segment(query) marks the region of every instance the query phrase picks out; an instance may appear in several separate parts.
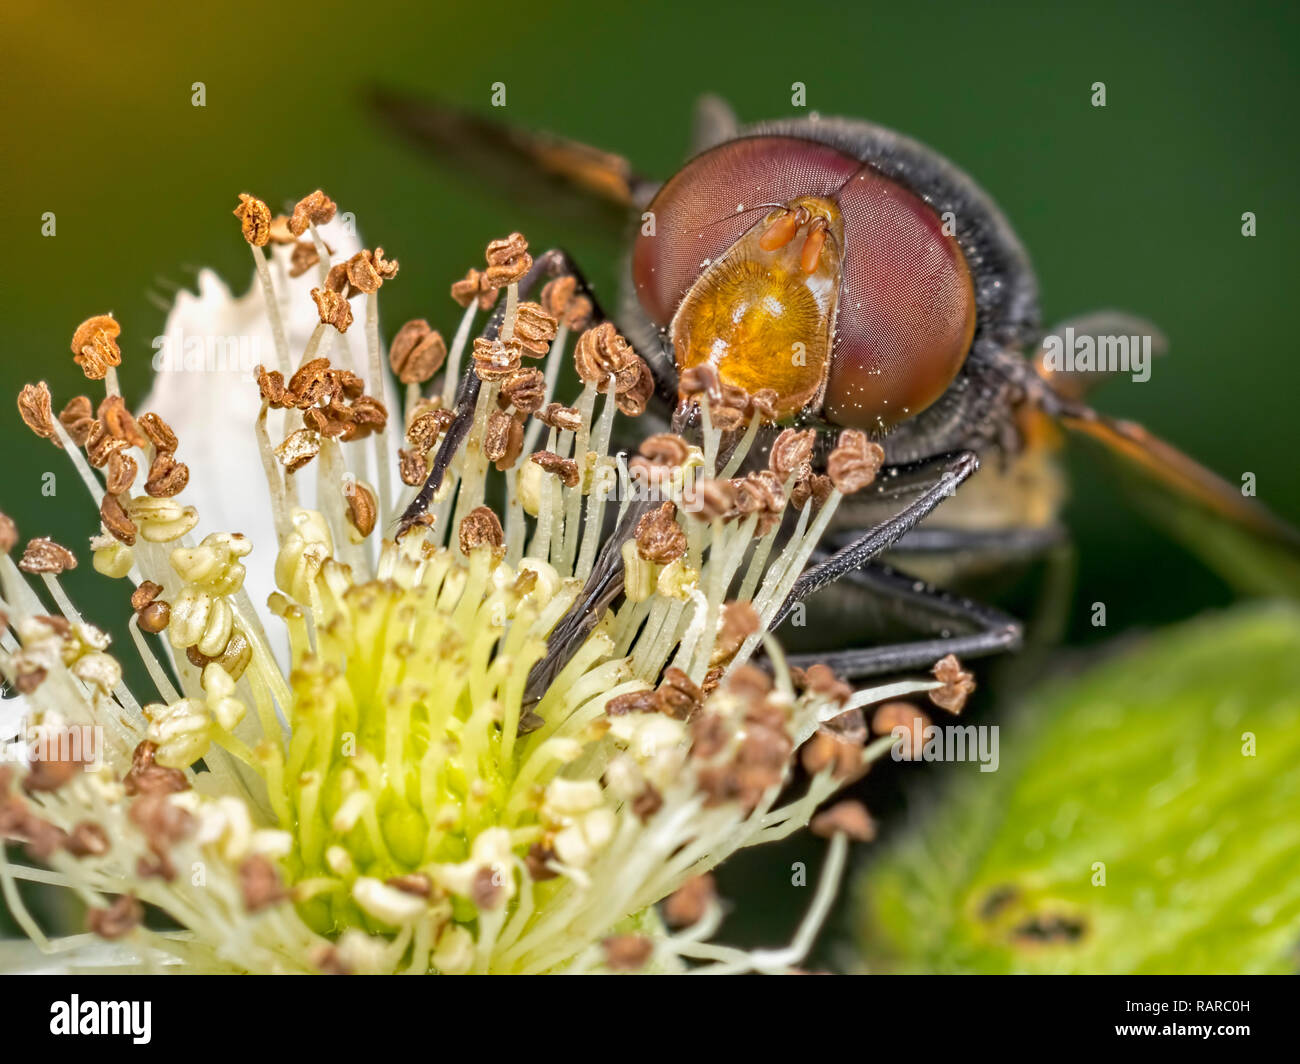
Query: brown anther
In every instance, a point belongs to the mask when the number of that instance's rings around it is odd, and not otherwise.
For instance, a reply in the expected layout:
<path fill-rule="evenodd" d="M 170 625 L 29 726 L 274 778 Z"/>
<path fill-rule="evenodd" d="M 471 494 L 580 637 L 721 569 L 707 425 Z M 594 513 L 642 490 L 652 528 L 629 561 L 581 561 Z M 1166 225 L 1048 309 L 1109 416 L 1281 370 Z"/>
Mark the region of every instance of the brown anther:
<path fill-rule="evenodd" d="M 241 892 L 246 910 L 251 913 L 256 913 L 287 899 L 289 895 L 273 862 L 263 854 L 252 854 L 244 859 L 239 866 L 239 879 Z"/>
<path fill-rule="evenodd" d="M 375 527 L 378 514 L 378 508 L 375 494 L 367 485 L 350 479 L 344 484 L 343 492 L 348 507 L 346 517 L 348 522 L 362 538 L 369 536 Z"/>
<path fill-rule="evenodd" d="M 629 473 L 638 492 L 644 492 L 644 497 L 654 498 L 672 494 L 672 467 L 655 463 L 640 455 L 634 455 L 628 462 Z"/>
<path fill-rule="evenodd" d="M 703 706 L 703 693 L 684 671 L 671 666 L 664 672 L 662 681 L 657 691 L 657 699 L 660 712 L 674 719 L 688 722 Z"/>
<path fill-rule="evenodd" d="M 326 290 L 342 296 L 349 299 L 359 294 L 359 291 L 352 287 L 348 279 L 348 262 L 341 262 L 335 264 L 328 270 L 324 286 Z"/>
<path fill-rule="evenodd" d="M 116 339 L 120 334 L 120 326 L 111 315 L 99 315 L 82 322 L 75 331 L 71 346 L 75 363 L 82 368 L 84 375 L 91 380 L 103 380 L 109 368 L 120 365 L 121 355 Z"/>
<path fill-rule="evenodd" d="M 80 760 L 56 758 L 42 758 L 32 762 L 23 781 L 23 789 L 29 793 L 56 791 L 70 781 L 83 768 L 84 762 Z M 57 735 L 51 737 L 49 741 L 52 749 L 56 749 L 63 744 L 62 736 L 71 735 L 72 729 L 59 729 Z"/>
<path fill-rule="evenodd" d="M 521 368 L 522 346 L 516 341 L 490 340 L 481 337 L 475 339 L 473 345 L 473 355 L 476 373 L 484 381 L 504 381 L 510 378 Z"/>
<path fill-rule="evenodd" d="M 326 289 L 312 288 L 311 295 L 317 306 L 320 321 L 336 328 L 338 332 L 345 333 L 352 323 L 353 317 L 350 305 L 341 294 Z"/>
<path fill-rule="evenodd" d="M 59 415 L 59 420 L 70 437 L 77 446 L 84 446 L 95 421 L 92 404 L 87 396 L 76 396 L 67 404 Z"/>
<path fill-rule="evenodd" d="M 505 238 L 491 241 L 487 246 L 486 257 L 488 267 L 483 276 L 483 283 L 486 288 L 499 289 L 518 281 L 531 269 L 533 261 L 528 252 L 528 242 L 521 233 L 515 232 Z"/>
<path fill-rule="evenodd" d="M 531 301 L 518 304 L 512 337 L 519 341 L 527 354 L 538 357 L 546 355 L 557 333 L 558 325 L 557 319 L 545 311 L 540 304 Z"/>
<path fill-rule="evenodd" d="M 126 448 L 128 444 L 123 440 L 112 436 L 102 421 L 97 420 L 92 423 L 85 446 L 88 459 L 94 468 L 103 468 L 115 452 Z"/>
<path fill-rule="evenodd" d="M 878 736 L 893 735 L 899 740 L 899 753 L 902 758 L 910 760 L 919 757 L 925 743 L 925 731 L 932 725 L 929 716 L 921 709 L 909 703 L 896 701 L 883 704 L 876 709 L 871 719 L 871 732 Z"/>
<path fill-rule="evenodd" d="M 419 897 L 428 898 L 433 894 L 433 884 L 429 877 L 421 873 L 412 873 L 390 877 L 385 880 L 386 885 L 407 894 Z"/>
<path fill-rule="evenodd" d="M 801 476 L 807 473 L 816 437 L 815 430 L 798 431 L 793 429 L 785 429 L 777 436 L 770 449 L 768 459 L 769 469 L 777 475 L 783 484 L 792 476 L 797 474 Z"/>
<path fill-rule="evenodd" d="M 423 319 L 415 319 L 404 324 L 394 337 L 389 352 L 390 366 L 401 382 L 407 384 L 422 383 L 430 379 L 443 365 L 447 356 L 447 348 L 442 336 Z"/>
<path fill-rule="evenodd" d="M 703 874 L 690 877 L 672 894 L 664 901 L 663 912 L 664 919 L 670 927 L 679 928 L 691 926 L 699 922 L 710 910 L 715 903 L 717 897 L 715 880 L 710 874 Z"/>
<path fill-rule="evenodd" d="M 189 470 L 187 465 L 176 461 L 171 452 L 159 450 L 156 454 L 149 471 L 145 484 L 145 491 L 149 496 L 157 498 L 170 498 L 182 491 L 188 484 Z"/>
<path fill-rule="evenodd" d="M 166 854 L 147 854 L 137 858 L 135 869 L 136 875 L 141 880 L 160 879 L 170 883 L 175 880 L 177 873 L 175 866 Z"/>
<path fill-rule="evenodd" d="M 18 541 L 18 532 L 15 522 L 6 514 L 0 512 L 0 553 L 7 554 L 11 551 Z"/>
<path fill-rule="evenodd" d="M 497 402 L 504 410 L 512 406 L 521 414 L 533 414 L 540 410 L 545 399 L 546 393 L 545 378 L 541 371 L 533 367 L 522 368 L 502 383 Z"/>
<path fill-rule="evenodd" d="M 155 854 L 162 855 L 173 845 L 192 835 L 197 827 L 197 820 L 190 812 L 170 800 L 170 791 L 153 791 L 139 795 L 131 804 L 128 811 L 128 817 L 141 831 Z"/>
<path fill-rule="evenodd" d="M 530 877 L 535 883 L 555 878 L 559 875 L 547 865 L 555 858 L 554 851 L 539 843 L 534 843 L 530 848 L 525 856 L 525 864 Z"/>
<path fill-rule="evenodd" d="M 344 408 L 332 403 L 330 409 L 337 413 L 345 408 L 348 415 L 347 424 L 342 433 L 342 438 L 346 441 L 350 441 L 363 439 L 372 433 L 382 431 L 386 425 L 388 416 L 386 408 L 378 399 L 368 395 L 363 395 L 355 399 L 350 407 Z"/>
<path fill-rule="evenodd" d="M 689 457 L 689 446 L 681 436 L 674 433 L 658 433 L 644 439 L 638 447 L 639 454 L 652 464 L 669 467 L 679 467 L 685 464 Z"/>
<path fill-rule="evenodd" d="M 876 837 L 876 826 L 865 806 L 856 801 L 848 800 L 840 802 L 813 818 L 809 827 L 814 834 L 823 838 L 831 838 L 840 833 L 857 842 L 869 842 Z"/>
<path fill-rule="evenodd" d="M 470 899 L 479 910 L 493 910 L 499 908 L 505 901 L 505 885 L 499 872 L 492 867 L 484 866 L 476 872 L 470 886 Z"/>
<path fill-rule="evenodd" d="M 543 288 L 540 298 L 541 305 L 547 313 L 573 331 L 580 331 L 588 326 L 594 309 L 590 299 L 579 292 L 576 278 L 570 275 L 564 275 L 548 282 Z"/>
<path fill-rule="evenodd" d="M 654 942 L 646 936 L 628 933 L 609 936 L 602 941 L 606 965 L 611 971 L 636 971 L 644 968 L 654 954 Z"/>
<path fill-rule="evenodd" d="M 137 421 L 138 426 L 158 451 L 170 453 L 174 453 L 178 446 L 178 438 L 168 423 L 157 414 L 152 412 L 146 412 Z"/>
<path fill-rule="evenodd" d="M 117 495 L 110 492 L 105 494 L 101 502 L 100 515 L 103 525 L 114 538 L 128 546 L 134 545 L 138 529 L 121 503 Z"/>
<path fill-rule="evenodd" d="M 720 686 L 726 671 L 725 666 L 714 666 L 707 671 L 700 685 L 702 691 L 706 697 L 714 692 Z"/>
<path fill-rule="evenodd" d="M 747 421 L 743 407 L 732 407 L 712 402 L 709 407 L 710 424 L 715 429 L 725 432 L 734 432 L 744 427 Z"/>
<path fill-rule="evenodd" d="M 622 716 L 633 713 L 659 712 L 659 699 L 656 691 L 648 690 L 643 690 L 616 696 L 606 703 L 605 712 L 606 716 Z"/>
<path fill-rule="evenodd" d="M 581 414 L 576 408 L 566 406 L 553 401 L 535 415 L 543 424 L 561 431 L 576 432 L 581 429 L 583 422 Z"/>
<path fill-rule="evenodd" d="M 731 669 L 726 678 L 726 691 L 752 702 L 750 717 L 761 709 L 765 714 L 770 706 L 765 700 L 767 695 L 773 690 L 774 683 L 771 675 L 763 669 L 751 663 L 745 663 Z"/>
<path fill-rule="evenodd" d="M 118 450 L 111 455 L 107 464 L 106 488 L 109 493 L 115 495 L 124 493 L 129 491 L 134 483 L 138 468 L 137 464 L 134 458 L 124 450 Z"/>
<path fill-rule="evenodd" d="M 745 409 L 745 419 L 747 423 L 756 413 L 763 423 L 775 423 L 778 419 L 778 413 L 777 409 L 778 395 L 774 389 L 763 388 L 749 395 L 747 405 Z"/>
<path fill-rule="evenodd" d="M 705 521 L 728 520 L 736 516 L 738 512 L 736 508 L 738 495 L 735 481 L 703 478 L 695 481 L 693 493 L 688 497 L 685 509 L 699 519 Z"/>
<path fill-rule="evenodd" d="M 480 310 L 490 310 L 498 295 L 495 289 L 486 287 L 484 283 L 484 275 L 478 270 L 471 268 L 463 279 L 453 283 L 450 290 L 452 298 L 461 306 L 467 308 L 471 302 L 477 301 Z"/>
<path fill-rule="evenodd" d="M 647 405 L 655 390 L 654 379 L 647 363 L 638 356 L 633 363 L 637 374 L 635 381 L 627 388 L 616 393 L 616 404 L 620 412 L 629 417 L 638 417 L 645 412 Z"/>
<path fill-rule="evenodd" d="M 165 600 L 157 600 L 143 607 L 137 614 L 137 626 L 143 631 L 150 634 L 158 634 L 166 629 L 170 621 L 170 604 Z"/>
<path fill-rule="evenodd" d="M 829 768 L 833 768 L 833 775 L 838 778 L 843 776 L 843 755 L 845 751 L 856 753 L 856 749 L 846 742 L 824 728 L 819 728 L 800 749 L 800 759 L 805 771 L 811 776 L 815 776 Z"/>
<path fill-rule="evenodd" d="M 549 451 L 540 451 L 530 455 L 530 460 L 539 466 L 546 472 L 559 477 L 565 486 L 571 488 L 576 487 L 580 479 L 577 463 Z"/>
<path fill-rule="evenodd" d="M 45 439 L 54 438 L 57 446 L 63 446 L 55 434 L 50 392 L 46 382 L 42 381 L 37 384 L 26 384 L 20 391 L 17 402 L 19 412 L 24 423 L 38 436 Z"/>
<path fill-rule="evenodd" d="M 407 449 L 403 448 L 398 451 L 399 465 L 399 474 L 402 481 L 409 486 L 424 485 L 428 473 L 427 456 L 427 449 Z"/>
<path fill-rule="evenodd" d="M 781 710 L 759 704 L 746 719 L 745 733 L 736 757 L 736 765 L 750 773 L 750 781 L 758 784 L 761 789 L 779 783 L 788 765 L 793 743 L 784 729 L 784 717 Z"/>
<path fill-rule="evenodd" d="M 524 436 L 523 424 L 519 419 L 499 410 L 493 410 L 489 415 L 483 442 L 484 455 L 494 463 L 497 469 L 503 471 L 512 467 L 522 452 Z"/>
<path fill-rule="evenodd" d="M 299 277 L 318 264 L 320 260 L 319 253 L 314 243 L 310 241 L 295 241 L 291 253 L 289 269 L 289 276 L 294 278 Z"/>
<path fill-rule="evenodd" d="M 68 833 L 51 822 L 35 816 L 30 816 L 25 826 L 25 832 L 27 844 L 25 848 L 27 854 L 34 860 L 47 864 L 53 856 L 65 848 Z"/>
<path fill-rule="evenodd" d="M 706 397 L 715 404 L 722 401 L 722 385 L 715 366 L 707 362 L 686 368 L 679 374 L 679 396 L 698 401 Z"/>
<path fill-rule="evenodd" d="M 765 535 L 779 522 L 785 506 L 785 497 L 781 482 L 777 476 L 768 469 L 751 473 L 735 482 L 736 497 L 735 508 L 742 517 L 758 513 L 759 519 L 754 532 L 760 536 Z"/>
<path fill-rule="evenodd" d="M 133 610 L 138 612 L 156 599 L 163 590 L 162 586 L 150 580 L 144 580 L 134 589 L 130 597 L 130 603 Z"/>
<path fill-rule="evenodd" d="M 155 760 L 157 745 L 145 739 L 133 751 L 131 767 L 123 779 L 125 792 L 128 796 L 172 793 L 188 790 L 190 786 L 183 772 L 177 769 L 156 765 Z"/>
<path fill-rule="evenodd" d="M 339 391 L 339 379 L 331 370 L 329 360 L 320 356 L 303 363 L 291 377 L 286 388 L 293 397 L 295 405 L 303 409 L 317 405 L 336 397 Z"/>
<path fill-rule="evenodd" d="M 143 448 L 147 442 L 135 419 L 127 409 L 123 398 L 119 395 L 109 395 L 100 403 L 97 413 L 98 418 L 110 435 L 115 439 L 121 440 L 129 446 Z"/>
<path fill-rule="evenodd" d="M 313 953 L 311 958 L 317 969 L 321 974 L 328 975 L 344 976 L 354 974 L 354 970 L 344 959 L 338 948 L 334 946 L 324 946 L 319 948 Z"/>
<path fill-rule="evenodd" d="M 282 409 L 289 408 L 295 405 L 295 399 L 286 387 L 283 375 L 278 371 L 267 371 L 264 366 L 258 365 L 255 369 L 255 376 L 263 402 L 276 409 Z"/>
<path fill-rule="evenodd" d="M 383 248 L 376 248 L 374 252 L 362 249 L 346 262 L 346 274 L 349 284 L 359 292 L 371 294 L 377 291 L 384 282 L 396 275 L 399 264 L 395 261 L 388 261 L 383 258 Z"/>
<path fill-rule="evenodd" d="M 143 906 L 131 895 L 120 895 L 106 908 L 90 908 L 87 913 L 87 928 L 93 933 L 104 939 L 112 941 L 124 938 L 141 925 L 144 915 Z"/>
<path fill-rule="evenodd" d="M 663 797 L 660 791 L 651 784 L 647 782 L 639 794 L 630 803 L 633 814 L 643 822 L 648 820 L 663 808 Z"/>
<path fill-rule="evenodd" d="M 436 409 L 423 411 L 413 419 L 407 430 L 406 437 L 414 450 L 421 458 L 429 451 L 437 440 L 450 426 L 454 419 L 454 412 L 449 410 Z"/>
<path fill-rule="evenodd" d="M 504 545 L 504 534 L 500 521 L 494 511 L 485 506 L 479 506 L 470 512 L 461 522 L 458 530 L 459 544 L 463 554 L 468 555 L 477 548 L 486 546 L 496 550 Z"/>
<path fill-rule="evenodd" d="M 14 681 L 14 686 L 20 694 L 28 695 L 34 692 L 45 680 L 48 676 L 48 670 L 40 665 L 19 671 Z"/>
<path fill-rule="evenodd" d="M 289 226 L 289 216 L 280 213 L 272 218 L 270 229 L 270 242 L 280 245 L 290 245 L 295 243 L 296 239 Z"/>
<path fill-rule="evenodd" d="M 838 442 L 828 458 L 827 472 L 834 487 L 843 494 L 848 495 L 861 490 L 872 483 L 884 463 L 884 451 L 879 444 L 869 441 L 865 433 L 851 429 L 842 431 Z"/>
<path fill-rule="evenodd" d="M 241 229 L 244 239 L 252 246 L 263 247 L 270 241 L 272 216 L 266 203 L 246 193 L 239 193 L 240 204 L 232 213 L 241 220 Z"/>
<path fill-rule="evenodd" d="M 735 601 L 725 602 L 719 621 L 719 626 L 711 659 L 711 664 L 715 665 L 730 661 L 748 638 L 759 630 L 760 620 L 758 613 L 750 601 Z"/>
<path fill-rule="evenodd" d="M 928 692 L 931 702 L 937 706 L 954 714 L 960 714 L 969 696 L 975 689 L 974 675 L 962 669 L 959 661 L 955 655 L 948 654 L 933 666 L 932 674 L 945 686 Z"/>
<path fill-rule="evenodd" d="M 337 208 L 336 204 L 318 188 L 297 202 L 294 207 L 288 224 L 289 232 L 295 237 L 299 237 L 308 229 L 309 225 L 324 225 L 334 218 Z"/>
<path fill-rule="evenodd" d="M 643 560 L 661 565 L 666 565 L 685 555 L 687 548 L 687 535 L 676 519 L 676 505 L 669 500 L 640 518 L 634 530 L 637 552 Z"/>
<path fill-rule="evenodd" d="M 101 825 L 91 821 L 82 821 L 75 825 L 68 837 L 66 848 L 74 857 L 83 858 L 91 856 L 97 857 L 106 855 L 110 849 L 110 843 L 107 833 Z"/>
<path fill-rule="evenodd" d="M 619 334 L 611 322 L 606 321 L 583 332 L 575 348 L 574 361 L 579 376 L 585 383 L 595 385 L 600 393 L 608 392 L 611 376 L 615 378 L 615 393 L 620 394 L 641 384 L 641 367 L 636 364 L 641 361 L 626 339 Z"/>
<path fill-rule="evenodd" d="M 796 686 L 841 705 L 848 701 L 853 693 L 852 687 L 836 676 L 832 669 L 821 663 L 816 663 L 803 670 L 792 670 L 792 678 Z"/>
<path fill-rule="evenodd" d="M 29 573 L 42 573 L 57 574 L 76 568 L 77 560 L 71 551 L 47 537 L 37 537 L 28 542 L 23 555 L 18 564 L 20 569 Z"/>
<path fill-rule="evenodd" d="M 815 511 L 824 505 L 832 489 L 831 479 L 827 476 L 816 474 L 810 472 L 797 480 L 791 492 L 791 505 L 797 511 L 803 509 L 811 500 Z"/>

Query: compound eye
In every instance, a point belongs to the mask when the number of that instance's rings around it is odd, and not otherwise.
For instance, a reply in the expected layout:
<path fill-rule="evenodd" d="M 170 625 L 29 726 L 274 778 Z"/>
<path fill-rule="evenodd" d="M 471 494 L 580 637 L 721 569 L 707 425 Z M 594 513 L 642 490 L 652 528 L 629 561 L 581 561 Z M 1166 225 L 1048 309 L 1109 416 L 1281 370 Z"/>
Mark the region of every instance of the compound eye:
<path fill-rule="evenodd" d="M 638 299 L 650 318 L 665 327 L 698 277 L 776 206 L 807 196 L 831 196 L 860 169 L 861 163 L 828 146 L 789 137 L 759 136 L 730 141 L 696 157 L 663 186 L 644 215 L 633 253 L 633 279 Z M 796 225 L 792 214 L 787 225 L 792 236 Z M 780 231 L 768 243 L 780 240 Z"/>
<path fill-rule="evenodd" d="M 976 323 L 976 303 L 972 278 L 959 244 L 946 232 L 938 215 L 916 195 L 865 165 L 838 193 L 845 229 L 843 284 L 822 413 L 827 421 L 849 427 L 883 430 L 922 411 L 940 397 L 959 372 L 970 347 Z"/>

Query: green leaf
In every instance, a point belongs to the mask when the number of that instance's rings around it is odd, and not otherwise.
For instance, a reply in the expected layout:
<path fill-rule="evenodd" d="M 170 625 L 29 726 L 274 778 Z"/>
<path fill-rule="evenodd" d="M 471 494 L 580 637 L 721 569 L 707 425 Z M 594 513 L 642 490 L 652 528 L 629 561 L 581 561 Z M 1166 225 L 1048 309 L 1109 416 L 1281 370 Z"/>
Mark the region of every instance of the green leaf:
<path fill-rule="evenodd" d="M 870 969 L 930 972 L 1243 973 L 1294 971 L 1300 961 L 1300 608 L 1272 605 L 1242 608 L 1160 632 L 1137 648 L 1065 684 L 1043 691 L 1002 727 L 1000 771 L 983 775 L 976 764 L 949 764 L 954 786 L 900 840 L 874 860 L 855 887 L 856 939 Z"/>

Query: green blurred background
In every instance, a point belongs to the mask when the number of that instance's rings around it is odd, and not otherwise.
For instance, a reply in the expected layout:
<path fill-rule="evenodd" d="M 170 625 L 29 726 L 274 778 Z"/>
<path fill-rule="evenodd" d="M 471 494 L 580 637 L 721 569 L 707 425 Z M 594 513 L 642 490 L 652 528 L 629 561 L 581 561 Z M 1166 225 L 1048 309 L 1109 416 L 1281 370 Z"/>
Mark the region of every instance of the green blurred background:
<path fill-rule="evenodd" d="M 1296 453 L 1294 295 L 1300 222 L 1294 209 L 1300 13 L 1293 4 L 1070 5 L 938 3 L 831 5 L 748 3 L 720 9 L 679 0 L 644 5 L 556 2 L 528 6 L 355 3 L 284 5 L 41 4 L 9 0 L 3 17 L 5 192 L 0 201 L 6 244 L 0 377 L 11 396 L 28 379 L 47 378 L 59 404 L 81 387 L 67 344 L 79 320 L 111 309 L 123 324 L 123 386 L 133 400 L 146 390 L 150 347 L 165 318 L 150 296 L 192 283 L 195 268 L 211 265 L 242 290 L 251 268 L 231 210 L 241 190 L 281 207 L 319 185 L 358 218 L 363 238 L 401 260 L 402 276 L 384 292 L 385 333 L 418 315 L 449 331 L 456 320 L 446 285 L 479 259 L 486 239 L 520 228 L 536 246 L 566 246 L 611 295 L 624 233 L 549 210 L 542 198 L 500 197 L 472 176 L 448 171 L 394 136 L 367 110 L 364 91 L 375 83 L 427 93 L 487 113 L 492 82 L 506 83 L 509 107 L 492 114 L 523 126 L 545 128 L 626 154 L 643 173 L 667 177 L 686 153 L 693 101 L 706 90 L 727 96 L 745 121 L 790 114 L 791 82 L 805 82 L 809 109 L 870 118 L 926 141 L 972 174 L 1001 204 L 1032 254 L 1041 283 L 1045 321 L 1110 305 L 1144 314 L 1166 331 L 1172 350 L 1143 385 L 1116 380 L 1097 399 L 1105 410 L 1142 421 L 1234 480 L 1253 471 L 1261 498 L 1291 522 L 1300 522 Z M 1226 585 L 1125 510 L 1106 473 L 1072 455 L 1073 497 L 1067 514 L 1080 550 L 1079 589 L 1071 626 L 1074 642 L 1180 619 L 1232 599 Z M 82 544 L 92 515 L 40 496 L 40 475 L 58 460 L 10 415 L 0 425 L 9 460 L 0 503 L 25 530 Z M 84 565 L 69 583 L 92 617 L 108 592 Z M 790 922 L 788 904 L 771 921 L 733 929 L 770 938 Z M 1089 603 L 1107 603 L 1109 627 L 1100 634 L 1088 625 Z M 57 237 L 40 235 L 44 211 L 57 213 Z M 1242 212 L 1257 214 L 1258 236 L 1242 237 Z M 1107 107 L 1090 106 L 1093 82 L 1106 83 Z M 192 83 L 205 83 L 206 107 L 191 106 Z"/>

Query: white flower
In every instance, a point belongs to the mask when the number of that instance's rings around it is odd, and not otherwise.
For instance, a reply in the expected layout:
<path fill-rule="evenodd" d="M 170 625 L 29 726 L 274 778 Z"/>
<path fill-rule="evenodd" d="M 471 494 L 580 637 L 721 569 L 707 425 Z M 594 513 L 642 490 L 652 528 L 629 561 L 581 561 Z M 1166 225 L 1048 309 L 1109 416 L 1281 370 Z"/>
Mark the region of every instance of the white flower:
<path fill-rule="evenodd" d="M 624 369 L 585 381 L 570 412 L 531 420 L 509 396 L 536 412 L 552 400 L 569 336 L 566 308 L 521 304 L 522 236 L 492 243 L 488 263 L 506 291 L 500 338 L 479 362 L 484 378 L 472 426 L 428 512 L 432 522 L 387 539 L 415 487 L 395 483 L 398 443 L 406 480 L 421 480 L 447 422 L 441 413 L 469 356 L 478 293 L 471 290 L 434 402 L 412 381 L 401 404 L 380 365 L 377 292 L 397 264 L 355 247 L 319 193 L 297 209 L 322 224 L 303 236 L 335 248 L 330 285 L 321 266 L 290 280 L 287 247 L 263 257 L 269 211 L 247 197 L 239 212 L 265 283 L 238 299 L 210 272 L 200 274 L 198 296 L 181 295 L 167 325 L 174 355 L 191 337 L 255 339 L 265 374 L 198 363 L 160 368 L 137 429 L 106 414 L 76 446 L 77 419 L 33 426 L 63 443 L 109 532 L 92 541 L 99 571 L 132 583 L 130 639 L 156 690 L 137 694 L 126 687 L 103 634 L 81 620 L 58 582 L 58 549 L 47 545 L 40 579 L 60 611 L 52 618 L 11 557 L 0 558 L 1 607 L 16 632 L 0 642 L 0 672 L 24 692 L 23 721 L 1 720 L 0 740 L 33 723 L 49 738 L 89 727 L 101 740 L 93 772 L 71 755 L 0 772 L 0 833 L 25 841 L 47 871 L 0 860 L 0 881 L 31 878 L 72 888 L 91 903 L 91 929 L 117 946 L 81 949 L 85 936 L 50 938 L 21 907 L 13 912 L 30 939 L 58 965 L 170 966 L 197 971 L 519 972 L 651 969 L 782 970 L 800 961 L 832 898 L 848 842 L 840 832 L 805 923 L 788 950 L 753 954 L 705 943 L 721 913 L 698 878 L 736 850 L 795 831 L 847 776 L 888 747 L 822 731 L 839 756 L 813 758 L 805 792 L 781 802 L 800 746 L 825 722 L 883 696 L 936 687 L 929 681 L 854 694 L 813 675 L 797 692 L 769 639 L 775 678 L 747 663 L 841 496 L 805 512 L 788 542 L 776 537 L 793 481 L 756 473 L 743 485 L 714 480 L 720 433 L 711 430 L 659 479 L 667 498 L 623 549 L 636 590 L 580 643 L 534 705 L 525 705 L 526 681 L 595 565 L 607 511 L 632 501 L 582 471 L 610 467 L 615 414 L 638 379 L 633 355 L 604 325 L 582 342 L 608 345 Z M 542 405 L 510 390 L 544 380 L 507 364 L 518 357 L 518 338 L 552 331 Z M 104 458 L 113 450 L 136 455 L 135 484 L 106 495 Z M 158 906 L 187 929 L 179 936 L 142 925 L 139 900 Z M 688 515 L 681 507 L 698 480 L 710 479 L 715 509 Z M 343 269 L 360 290 L 351 327 L 338 299 Z M 108 347 L 93 353 L 113 404 L 117 388 Z M 0 955 L 5 967 L 42 967 L 9 943 Z M 653 907 L 673 894 L 667 915 L 684 929 L 667 931 Z M 295 433 L 312 433 L 311 448 L 276 448 Z M 409 326 L 425 357 L 442 342 Z M 189 485 L 174 493 L 177 463 L 188 465 Z M 525 469 L 535 505 L 520 505 Z M 744 608 L 722 601 L 734 586 Z M 501 492 L 499 516 L 483 504 Z"/>

